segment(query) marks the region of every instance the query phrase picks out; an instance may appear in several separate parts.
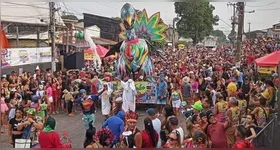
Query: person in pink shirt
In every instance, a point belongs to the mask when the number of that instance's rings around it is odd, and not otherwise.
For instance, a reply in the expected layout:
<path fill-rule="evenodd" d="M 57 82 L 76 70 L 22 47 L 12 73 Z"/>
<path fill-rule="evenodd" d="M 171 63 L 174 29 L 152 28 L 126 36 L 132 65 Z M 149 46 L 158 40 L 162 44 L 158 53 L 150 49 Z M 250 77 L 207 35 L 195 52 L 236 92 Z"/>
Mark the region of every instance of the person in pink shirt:
<path fill-rule="evenodd" d="M 226 131 L 229 126 L 228 122 L 222 123 L 217 121 L 216 116 L 215 118 L 214 114 L 210 114 L 208 117 L 208 120 L 210 124 L 207 129 L 207 134 L 209 138 L 209 143 L 210 141 L 211 148 L 228 148 L 226 133 Z"/>
<path fill-rule="evenodd" d="M 46 86 L 46 90 L 49 101 L 51 104 L 50 108 L 49 106 L 49 112 L 48 110 L 49 114 L 52 114 L 52 111 L 54 107 L 53 98 L 53 92 L 52 87 L 49 81 L 48 83 L 47 81 Z"/>

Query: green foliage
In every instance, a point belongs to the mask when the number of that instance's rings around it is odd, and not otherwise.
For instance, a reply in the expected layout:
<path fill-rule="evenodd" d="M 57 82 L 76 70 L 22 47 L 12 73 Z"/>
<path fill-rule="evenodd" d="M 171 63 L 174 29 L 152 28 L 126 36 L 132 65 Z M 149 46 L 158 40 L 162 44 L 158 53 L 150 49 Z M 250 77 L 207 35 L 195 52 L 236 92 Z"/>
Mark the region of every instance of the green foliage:
<path fill-rule="evenodd" d="M 232 43 L 236 40 L 236 34 L 237 34 L 234 30 L 234 33 L 232 30 L 231 32 L 228 36 L 229 41 Z"/>
<path fill-rule="evenodd" d="M 74 20 L 78 20 L 78 18 L 74 15 L 64 15 L 60 17 L 63 19 Z"/>
<path fill-rule="evenodd" d="M 165 40 L 161 40 L 163 41 L 152 41 L 150 42 L 152 47 L 155 49 L 159 49 L 163 48 L 166 44 Z"/>
<path fill-rule="evenodd" d="M 199 41 L 203 40 L 204 37 L 210 35 L 213 30 L 213 25 L 217 25 L 218 20 L 219 22 L 219 18 L 216 14 L 216 16 L 213 15 L 213 11 L 215 10 L 215 7 L 208 2 L 201 2 L 187 1 L 185 2 L 175 2 L 175 12 L 178 16 L 177 20 L 178 22 L 176 23 L 180 36 L 184 37 L 188 37 L 192 38 L 194 43 L 198 43 Z"/>
<path fill-rule="evenodd" d="M 226 43 L 227 41 L 226 35 L 225 35 L 223 31 L 219 30 L 215 30 L 213 31 L 212 31 L 211 35 L 214 36 L 218 37 L 219 41 L 219 42 Z"/>

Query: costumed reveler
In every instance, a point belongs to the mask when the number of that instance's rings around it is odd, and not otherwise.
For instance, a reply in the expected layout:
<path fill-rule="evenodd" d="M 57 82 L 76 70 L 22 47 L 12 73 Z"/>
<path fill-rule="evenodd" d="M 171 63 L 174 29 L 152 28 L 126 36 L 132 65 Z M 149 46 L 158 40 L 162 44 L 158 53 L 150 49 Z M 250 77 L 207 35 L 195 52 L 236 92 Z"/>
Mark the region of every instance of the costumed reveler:
<path fill-rule="evenodd" d="M 99 94 L 97 95 L 92 95 L 88 96 L 86 90 L 82 89 L 80 91 L 81 96 L 77 99 L 77 101 L 81 106 L 83 113 L 83 118 L 82 118 L 84 123 L 85 129 L 85 133 L 89 127 L 89 123 L 92 122 L 93 124 L 92 123 L 93 127 L 95 123 L 95 114 L 96 110 L 95 105 L 95 101 L 99 100 L 98 99 Z"/>
<path fill-rule="evenodd" d="M 133 139 L 133 147 L 140 148 L 142 147 L 142 136 L 140 131 L 137 127 L 137 121 L 139 116 L 138 113 L 130 111 L 128 111 L 125 116 L 126 123 L 125 132 L 128 132 L 129 131 L 133 133 L 129 137 Z"/>
<path fill-rule="evenodd" d="M 122 100 L 123 98 L 122 110 L 123 108 L 124 112 L 126 112 L 130 111 L 135 112 L 136 106 L 136 97 L 137 93 L 135 85 L 133 80 L 131 79 L 129 79 L 125 82 L 121 80 L 119 81 L 121 81 L 121 85 L 123 89 Z"/>
<path fill-rule="evenodd" d="M 142 10 L 141 14 L 137 14 L 135 8 L 130 4 L 126 3 L 121 10 L 121 18 L 122 22 L 121 27 L 123 31 L 119 36 L 124 40 L 116 45 L 107 53 L 105 57 L 112 55 L 115 55 L 115 52 L 119 52 L 119 58 L 116 64 L 116 71 L 120 77 L 124 77 L 129 76 L 137 72 L 143 73 L 148 80 L 153 78 L 151 78 L 153 71 L 153 64 L 151 59 L 149 55 L 152 49 L 149 43 L 151 41 L 160 41 L 165 40 L 165 35 L 164 33 L 168 26 L 160 22 L 160 12 L 156 13 L 149 18 L 147 16 L 146 10 Z M 156 49 L 152 51 L 157 52 Z"/>

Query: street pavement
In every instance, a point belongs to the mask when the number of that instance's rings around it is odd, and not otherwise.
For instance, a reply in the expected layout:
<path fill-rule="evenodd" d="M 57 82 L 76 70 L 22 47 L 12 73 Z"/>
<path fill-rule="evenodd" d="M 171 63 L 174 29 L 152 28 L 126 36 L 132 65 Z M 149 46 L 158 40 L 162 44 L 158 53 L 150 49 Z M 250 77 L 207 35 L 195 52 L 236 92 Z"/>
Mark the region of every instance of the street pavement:
<path fill-rule="evenodd" d="M 56 126 L 56 131 L 61 135 L 62 135 L 64 131 L 68 132 L 70 140 L 71 140 L 73 149 L 74 148 L 83 148 L 83 144 L 85 137 L 84 129 L 84 125 L 82 121 L 82 118 L 81 113 L 76 113 L 76 115 L 72 117 L 68 117 L 66 113 L 60 113 L 53 116 L 56 120 L 57 121 Z M 138 123 L 137 127 L 141 130 L 145 127 L 143 121 L 146 116 L 145 111 L 144 111 L 147 107 L 144 109 L 138 110 L 139 116 Z M 96 114 L 96 123 L 95 125 L 97 130 L 99 130 L 104 120 L 104 118 L 101 114 L 100 108 Z M 1 141 L 0 148 L 12 148 L 12 147 L 8 142 L 8 135 L 3 135 L 2 133 L 1 137 Z M 181 117 L 180 115 L 180 126 L 184 128 L 185 130 L 185 120 L 182 115 Z"/>

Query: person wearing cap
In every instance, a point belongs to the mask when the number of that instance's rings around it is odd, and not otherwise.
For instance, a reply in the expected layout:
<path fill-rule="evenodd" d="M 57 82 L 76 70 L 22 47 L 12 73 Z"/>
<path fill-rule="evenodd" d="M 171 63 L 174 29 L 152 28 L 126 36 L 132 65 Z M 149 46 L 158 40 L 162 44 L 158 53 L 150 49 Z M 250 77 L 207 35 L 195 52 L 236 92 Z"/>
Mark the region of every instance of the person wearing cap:
<path fill-rule="evenodd" d="M 125 113 L 123 109 L 122 108 L 123 100 L 122 102 L 122 97 L 117 97 L 119 98 L 116 98 L 113 102 L 114 105 L 112 106 L 114 106 L 111 113 L 113 115 L 119 116 L 125 123 Z"/>
<path fill-rule="evenodd" d="M 228 148 L 226 133 L 226 131 L 229 126 L 229 124 L 227 120 L 225 123 L 218 122 L 214 114 L 213 115 L 212 113 L 208 115 L 207 119 L 209 123 L 209 125 L 207 129 L 207 134 L 209 138 L 209 144 L 211 147 L 212 148 Z"/>
<path fill-rule="evenodd" d="M 183 101 L 187 102 L 189 104 L 191 103 L 192 105 L 191 99 L 192 93 L 192 89 L 191 89 L 192 87 L 190 83 L 190 78 L 186 76 L 186 77 L 183 78 L 183 83 L 181 87 L 182 87 L 182 91 Z"/>
<path fill-rule="evenodd" d="M 73 106 L 74 98 L 71 92 L 70 92 L 66 89 L 64 89 L 63 91 L 62 100 L 63 98 L 65 102 L 67 107 L 65 108 L 67 108 L 68 116 L 74 116 L 73 110 Z"/>
<path fill-rule="evenodd" d="M 157 94 L 157 105 L 159 112 L 161 112 L 164 106 L 165 105 L 167 104 L 168 92 L 168 87 L 167 83 L 164 78 L 164 74 L 160 74 L 159 79 Z"/>
<path fill-rule="evenodd" d="M 81 89 L 80 92 L 81 96 L 77 99 L 77 103 L 80 104 L 83 112 L 83 116 L 82 118 L 84 123 L 85 131 L 89 128 L 89 124 L 91 121 L 94 127 L 95 124 L 95 111 L 96 113 L 95 103 L 98 99 L 98 96 L 100 95 L 92 95 L 88 96 L 86 91 L 85 89 Z"/>
<path fill-rule="evenodd" d="M 155 109 L 153 108 L 149 108 L 146 112 L 148 116 L 152 121 L 152 124 L 156 132 L 158 133 L 159 137 L 157 145 L 157 148 L 161 148 L 161 140 L 160 136 L 161 126 L 161 122 L 157 117 L 157 113 Z"/>
<path fill-rule="evenodd" d="M 198 101 L 196 102 L 192 105 L 191 106 L 193 110 L 193 114 L 195 114 L 199 115 L 200 113 L 203 109 L 201 101 Z"/>
<path fill-rule="evenodd" d="M 42 120 L 36 117 L 37 112 L 36 111 L 34 108 L 31 108 L 26 111 L 27 117 L 27 119 L 23 121 L 23 123 L 18 124 L 17 129 L 18 130 L 23 130 L 23 134 L 22 138 L 25 139 L 31 139 L 31 141 L 33 141 L 37 140 L 37 132 L 43 129 L 44 127 Z M 35 130 L 32 129 L 34 128 Z"/>

